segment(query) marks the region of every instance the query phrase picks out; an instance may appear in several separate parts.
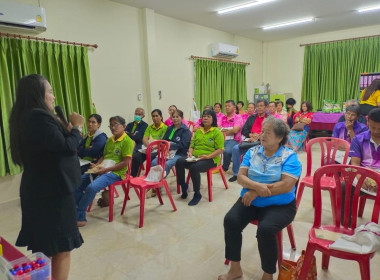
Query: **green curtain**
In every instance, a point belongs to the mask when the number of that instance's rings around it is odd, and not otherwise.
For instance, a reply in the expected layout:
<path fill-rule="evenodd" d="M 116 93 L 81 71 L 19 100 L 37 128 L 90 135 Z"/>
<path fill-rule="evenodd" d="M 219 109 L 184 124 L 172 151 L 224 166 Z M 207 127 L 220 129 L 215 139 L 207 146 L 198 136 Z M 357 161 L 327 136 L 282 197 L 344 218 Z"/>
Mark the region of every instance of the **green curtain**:
<path fill-rule="evenodd" d="M 240 100 L 246 104 L 247 100 L 246 83 L 246 73 L 245 71 L 246 65 L 228 62 L 224 62 L 209 60 L 195 60 L 195 99 L 198 106 L 201 111 L 205 105 L 212 105 L 217 102 L 221 103 L 223 105 L 225 101 L 231 99 L 236 102 Z"/>
<path fill-rule="evenodd" d="M 367 38 L 311 45 L 305 47 L 303 77 L 302 92 L 301 97 L 302 101 L 307 100 L 313 104 L 314 109 L 322 108 L 323 104 L 323 100 L 327 100 L 339 102 L 343 102 L 349 99 L 358 99 L 360 74 L 367 72 L 380 72 L 380 37 Z"/>
<path fill-rule="evenodd" d="M 55 104 L 61 106 L 65 112 L 71 112 L 75 111 L 86 117 L 90 115 L 94 110 L 92 103 L 90 84 L 90 78 L 87 48 L 78 46 L 40 42 L 28 40 L 21 40 L 2 37 L 0 40 L 0 106 L 1 110 L 0 123 L 1 136 L 0 139 L 0 176 L 4 176 L 7 174 L 13 175 L 21 172 L 21 169 L 12 163 L 9 146 L 9 118 L 12 106 L 15 100 L 15 94 L 17 83 L 21 77 L 29 74 L 36 73 L 40 74 L 46 77 L 52 86 L 55 97 Z"/>

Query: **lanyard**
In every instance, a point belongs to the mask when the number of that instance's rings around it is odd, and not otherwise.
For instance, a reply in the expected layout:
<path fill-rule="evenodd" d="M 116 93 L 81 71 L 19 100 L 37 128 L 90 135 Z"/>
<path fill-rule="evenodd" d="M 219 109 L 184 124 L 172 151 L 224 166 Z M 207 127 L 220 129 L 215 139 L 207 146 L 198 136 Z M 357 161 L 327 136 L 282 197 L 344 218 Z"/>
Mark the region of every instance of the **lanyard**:
<path fill-rule="evenodd" d="M 170 134 L 168 139 L 171 140 L 172 140 L 172 138 L 175 132 L 175 131 L 174 127 Z"/>

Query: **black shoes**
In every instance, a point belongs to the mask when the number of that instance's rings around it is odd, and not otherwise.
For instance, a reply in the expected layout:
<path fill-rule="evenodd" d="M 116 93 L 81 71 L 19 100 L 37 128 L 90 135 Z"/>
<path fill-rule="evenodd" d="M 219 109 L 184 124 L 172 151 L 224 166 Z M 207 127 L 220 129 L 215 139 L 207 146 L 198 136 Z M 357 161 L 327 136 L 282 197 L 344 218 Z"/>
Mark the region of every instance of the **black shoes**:
<path fill-rule="evenodd" d="M 235 176 L 232 177 L 227 181 L 232 182 L 238 181 L 237 180 L 237 176 L 233 175 Z"/>
<path fill-rule="evenodd" d="M 189 206 L 193 206 L 198 204 L 202 197 L 203 196 L 199 193 L 194 193 L 194 197 L 193 198 L 188 204 Z"/>

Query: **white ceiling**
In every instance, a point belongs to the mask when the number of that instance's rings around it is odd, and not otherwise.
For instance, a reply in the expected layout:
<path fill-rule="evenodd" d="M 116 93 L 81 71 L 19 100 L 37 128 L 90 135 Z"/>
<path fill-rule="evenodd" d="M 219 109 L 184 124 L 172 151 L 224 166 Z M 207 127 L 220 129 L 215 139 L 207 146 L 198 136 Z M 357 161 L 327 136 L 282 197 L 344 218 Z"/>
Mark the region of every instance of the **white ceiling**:
<path fill-rule="evenodd" d="M 110 0 L 139 8 L 148 8 L 153 10 L 159 14 L 189 22 L 238 35 L 257 40 L 266 41 L 270 41 L 326 32 L 380 24 L 380 10 L 366 13 L 359 13 L 355 11 L 358 8 L 380 5 L 380 0 L 278 0 L 240 11 L 222 15 L 215 13 L 219 9 L 233 6 L 252 1 L 250 0 Z M 262 26 L 280 23 L 304 18 L 315 17 L 315 21 L 302 25 L 292 26 L 269 30 L 261 30 Z"/>

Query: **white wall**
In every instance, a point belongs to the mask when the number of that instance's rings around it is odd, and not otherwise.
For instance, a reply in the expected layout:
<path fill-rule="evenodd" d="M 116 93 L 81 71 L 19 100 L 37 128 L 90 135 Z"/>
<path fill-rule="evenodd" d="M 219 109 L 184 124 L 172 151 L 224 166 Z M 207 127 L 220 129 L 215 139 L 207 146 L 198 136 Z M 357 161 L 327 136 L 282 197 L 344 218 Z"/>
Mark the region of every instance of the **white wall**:
<path fill-rule="evenodd" d="M 92 96 L 98 112 L 104 119 L 103 130 L 110 135 L 107 126 L 107 121 L 109 117 L 117 114 L 125 117 L 127 121 L 131 121 L 136 107 L 146 108 L 147 114 L 146 120 L 150 120 L 149 113 L 153 107 L 162 109 L 166 116 L 168 105 L 175 104 L 185 112 L 185 116 L 188 117 L 194 93 L 194 77 L 193 62 L 188 59 L 191 54 L 199 56 L 209 56 L 211 43 L 222 42 L 240 46 L 240 55 L 238 60 L 252 63 L 247 69 L 247 89 L 251 96 L 254 87 L 262 81 L 262 42 L 252 40 L 156 14 L 151 10 L 134 8 L 121 4 L 104 0 L 41 0 L 41 6 L 46 9 L 48 30 L 38 36 L 60 40 L 96 44 L 100 45 L 97 49 L 89 50 L 89 56 Z M 20 176 L 10 176 L 0 179 L 0 204 L 18 198 Z M 38 6 L 38 0 L 17 0 L 17 1 Z M 143 93 L 143 101 L 137 100 L 137 93 Z M 163 98 L 158 101 L 158 90 L 162 91 Z"/>
<path fill-rule="evenodd" d="M 353 29 L 351 29 L 299 37 L 291 39 L 264 43 L 264 66 L 263 71 L 264 81 L 271 83 L 272 92 L 279 93 L 291 93 L 285 97 L 292 97 L 297 100 L 297 104 L 300 104 L 301 98 L 303 67 L 304 47 L 298 46 L 301 44 L 326 41 L 344 39 L 364 36 L 379 35 L 380 25 Z"/>

